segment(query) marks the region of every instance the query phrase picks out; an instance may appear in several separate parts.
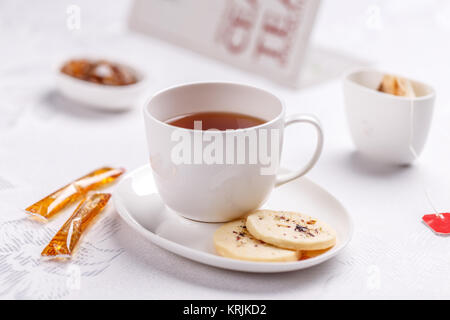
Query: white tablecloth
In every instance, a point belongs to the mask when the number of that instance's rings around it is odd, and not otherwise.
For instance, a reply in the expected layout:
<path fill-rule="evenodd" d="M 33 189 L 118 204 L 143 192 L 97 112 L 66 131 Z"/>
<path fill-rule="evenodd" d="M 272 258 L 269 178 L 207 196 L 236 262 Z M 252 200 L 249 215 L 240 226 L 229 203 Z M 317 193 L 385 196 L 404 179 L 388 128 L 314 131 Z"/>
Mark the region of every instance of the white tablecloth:
<path fill-rule="evenodd" d="M 450 238 L 434 235 L 421 221 L 422 215 L 433 212 L 427 193 L 434 207 L 442 211 L 450 211 L 450 139 L 449 82 L 450 58 L 450 4 L 446 1 L 324 1 L 319 14 L 304 69 L 301 90 L 289 89 L 169 44 L 126 31 L 125 21 L 129 8 L 129 1 L 80 1 L 82 29 L 71 31 L 66 27 L 67 9 L 71 1 L 40 1 L 38 7 L 26 1 L 0 1 L 0 298 L 201 298 L 205 299 L 234 298 L 260 299 L 371 298 L 450 298 Z M 52 69 L 54 63 L 78 53 L 109 54 L 131 61 L 149 71 L 151 79 L 150 93 L 173 84 L 199 80 L 223 80 L 250 83 L 270 90 L 286 100 L 288 113 L 307 112 L 316 114 L 322 121 L 326 138 L 324 152 L 319 162 L 308 176 L 338 198 L 349 210 L 355 222 L 355 234 L 348 248 L 337 257 L 316 267 L 301 271 L 282 274 L 251 274 L 220 270 L 181 258 L 146 241 L 121 221 L 112 206 L 86 236 L 73 260 L 67 263 L 41 261 L 39 253 L 68 216 L 69 212 L 44 225 L 29 220 L 21 210 L 34 201 L 77 177 L 103 165 L 123 166 L 130 171 L 148 161 L 140 107 L 122 113 L 104 113 L 83 108 L 62 98 L 55 90 Z M 346 125 L 339 75 L 348 68 L 368 64 L 430 83 L 438 91 L 434 120 L 426 148 L 418 161 L 412 167 L 387 167 L 365 160 L 355 152 Z M 308 128 L 288 129 L 282 165 L 294 169 L 307 158 L 313 147 L 313 134 Z"/>

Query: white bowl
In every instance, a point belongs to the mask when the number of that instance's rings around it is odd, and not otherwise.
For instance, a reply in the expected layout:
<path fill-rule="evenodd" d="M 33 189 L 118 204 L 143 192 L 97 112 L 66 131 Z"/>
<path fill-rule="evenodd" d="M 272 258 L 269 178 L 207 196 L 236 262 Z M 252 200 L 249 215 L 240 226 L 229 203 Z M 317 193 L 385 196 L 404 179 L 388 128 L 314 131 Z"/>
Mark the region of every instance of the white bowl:
<path fill-rule="evenodd" d="M 435 97 L 435 93 L 432 87 L 419 81 L 411 80 L 413 88 L 417 96 L 413 98 L 401 97 L 381 92 L 377 90 L 385 72 L 365 68 L 352 71 L 343 77 L 343 86 L 347 119 L 354 144 L 361 153 L 375 160 L 387 163 L 404 165 L 412 163 L 421 153 L 425 145 L 431 124 Z"/>
<path fill-rule="evenodd" d="M 87 106 L 99 109 L 115 111 L 128 109 L 138 104 L 140 98 L 144 91 L 148 86 L 148 79 L 141 71 L 125 63 L 122 63 L 114 59 L 104 58 L 113 63 L 125 66 L 133 72 L 137 78 L 137 82 L 133 84 L 121 86 L 117 86 L 98 84 L 76 78 L 65 74 L 61 72 L 61 67 L 71 59 L 68 59 L 56 66 L 56 84 L 60 92 L 66 97 L 70 99 L 81 103 Z M 97 60 L 97 57 L 79 57 L 90 60 Z M 76 57 L 73 59 L 79 59 Z"/>

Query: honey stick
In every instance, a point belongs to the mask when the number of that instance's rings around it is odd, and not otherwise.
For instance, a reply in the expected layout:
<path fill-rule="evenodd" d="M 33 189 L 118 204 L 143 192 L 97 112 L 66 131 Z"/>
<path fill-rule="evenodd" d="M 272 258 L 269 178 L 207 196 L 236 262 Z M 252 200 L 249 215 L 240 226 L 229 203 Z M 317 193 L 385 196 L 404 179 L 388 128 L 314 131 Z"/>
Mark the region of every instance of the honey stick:
<path fill-rule="evenodd" d="M 96 193 L 87 196 L 79 205 L 71 216 L 64 224 L 42 252 L 41 255 L 50 258 L 67 258 L 71 256 L 83 233 L 87 228 L 104 208 L 108 202 L 112 194 L 104 193 Z"/>
<path fill-rule="evenodd" d="M 54 216 L 70 204 L 81 199 L 90 191 L 105 186 L 114 181 L 126 171 L 121 168 L 117 168 L 103 167 L 92 172 L 59 189 L 46 197 L 33 204 L 24 210 L 27 211 L 25 212 L 42 219 L 46 220 Z"/>

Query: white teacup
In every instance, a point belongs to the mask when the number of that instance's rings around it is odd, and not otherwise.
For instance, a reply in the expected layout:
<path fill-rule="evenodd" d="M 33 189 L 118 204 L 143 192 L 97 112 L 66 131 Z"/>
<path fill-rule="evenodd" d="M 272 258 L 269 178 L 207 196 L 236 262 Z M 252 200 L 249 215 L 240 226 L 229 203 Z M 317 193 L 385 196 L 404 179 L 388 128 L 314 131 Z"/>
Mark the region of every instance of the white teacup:
<path fill-rule="evenodd" d="M 384 93 L 377 90 L 385 73 L 380 71 L 368 69 L 362 69 L 348 73 L 343 80 L 343 86 L 347 119 L 354 144 L 361 153 L 372 158 L 383 162 L 402 165 L 412 163 L 421 153 L 426 141 L 431 123 L 435 97 L 434 90 L 429 86 L 417 81 L 411 80 L 412 86 L 416 95 L 414 98 L 402 97 Z"/>
<path fill-rule="evenodd" d="M 294 115 L 284 120 L 285 108 L 281 100 L 267 91 L 246 85 L 227 83 L 195 83 L 170 88 L 157 93 L 147 101 L 144 107 L 144 115 L 150 160 L 155 182 L 161 197 L 166 205 L 185 217 L 198 221 L 213 222 L 230 221 L 260 206 L 267 198 L 274 187 L 281 185 L 305 174 L 313 167 L 320 155 L 323 144 L 323 135 L 318 119 L 309 115 Z M 289 174 L 277 175 L 285 126 L 294 123 L 310 123 L 316 128 L 318 137 L 316 149 L 310 161 L 302 168 Z M 227 112 L 245 114 L 265 120 L 263 124 L 249 128 L 226 131 L 209 130 L 205 131 L 181 128 L 165 122 L 178 116 L 198 112 Z M 211 148 L 213 141 L 216 148 L 214 153 L 205 152 Z M 226 141 L 234 138 L 234 146 Z M 217 141 L 223 141 L 222 147 Z M 238 141 L 246 143 L 240 145 Z M 179 152 L 182 148 L 186 152 Z"/>

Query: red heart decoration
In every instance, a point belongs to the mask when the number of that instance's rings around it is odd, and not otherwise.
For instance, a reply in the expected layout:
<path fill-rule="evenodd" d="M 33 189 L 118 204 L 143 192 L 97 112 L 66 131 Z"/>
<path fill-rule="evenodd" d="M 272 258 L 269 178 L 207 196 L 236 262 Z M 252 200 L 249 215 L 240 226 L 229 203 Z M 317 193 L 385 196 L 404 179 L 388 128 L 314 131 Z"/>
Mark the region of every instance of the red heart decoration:
<path fill-rule="evenodd" d="M 424 215 L 422 218 L 425 223 L 434 231 L 437 233 L 442 234 L 450 234 L 450 213 L 442 213 L 438 214 L 432 214 Z"/>

